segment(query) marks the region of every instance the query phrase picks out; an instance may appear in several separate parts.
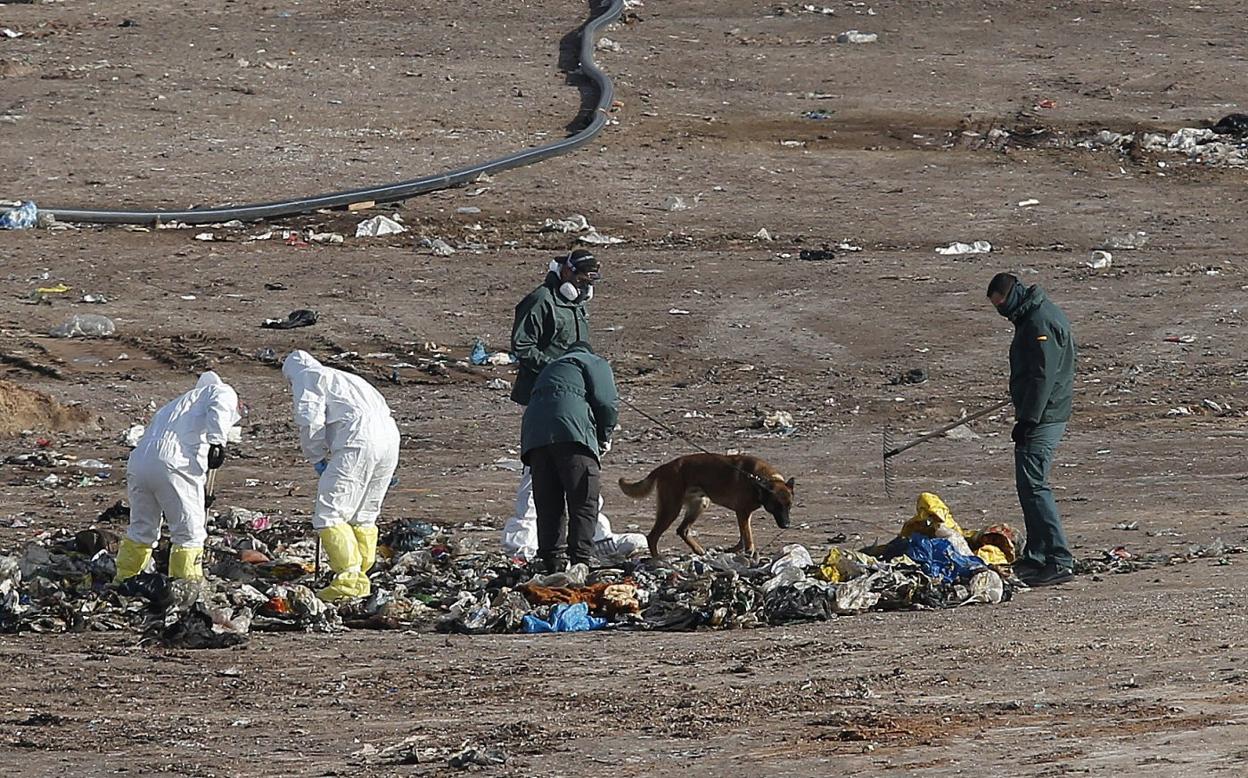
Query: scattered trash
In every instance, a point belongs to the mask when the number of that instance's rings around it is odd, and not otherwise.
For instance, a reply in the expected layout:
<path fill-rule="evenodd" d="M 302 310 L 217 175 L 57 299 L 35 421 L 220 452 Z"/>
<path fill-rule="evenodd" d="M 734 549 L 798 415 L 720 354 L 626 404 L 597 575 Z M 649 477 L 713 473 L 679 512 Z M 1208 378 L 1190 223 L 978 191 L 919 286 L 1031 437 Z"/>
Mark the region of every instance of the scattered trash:
<path fill-rule="evenodd" d="M 0 214 L 0 229 L 9 230 L 20 230 L 29 229 L 37 225 L 39 213 L 36 204 L 32 201 L 26 201 L 16 208 L 6 210 Z"/>
<path fill-rule="evenodd" d="M 511 383 L 501 378 L 494 378 L 486 383 L 486 387 L 493 390 L 506 391 L 511 390 Z"/>
<path fill-rule="evenodd" d="M 959 242 L 955 242 L 945 247 L 938 247 L 935 252 L 942 255 L 951 256 L 981 254 L 992 252 L 992 245 L 989 241 L 981 240 L 977 240 L 970 244 Z"/>
<path fill-rule="evenodd" d="M 1147 233 L 1140 231 L 1134 231 L 1106 238 L 1102 247 L 1107 250 L 1135 250 L 1144 247 L 1147 243 L 1149 239 Z"/>
<path fill-rule="evenodd" d="M 6 38 L 15 39 L 23 36 L 23 33 L 15 31 L 7 27 L 0 28 L 0 35 Z"/>
<path fill-rule="evenodd" d="M 193 239 L 197 241 L 210 242 L 216 240 L 216 235 L 211 232 L 203 232 L 195 235 Z"/>
<path fill-rule="evenodd" d="M 70 317 L 67 321 L 51 330 L 49 334 L 53 337 L 62 338 L 84 337 L 89 338 L 103 338 L 110 337 L 115 334 L 116 328 L 114 322 L 107 317 L 94 314 L 77 314 Z"/>
<path fill-rule="evenodd" d="M 481 213 L 481 208 L 473 206 L 466 206 L 456 208 L 456 213 L 462 215 L 475 215 Z"/>
<path fill-rule="evenodd" d="M 1038 101 L 1035 106 L 1038 109 L 1044 109 L 1048 110 L 1057 108 L 1057 102 L 1054 100 L 1049 98 L 1045 98 Z"/>
<path fill-rule="evenodd" d="M 1248 114 L 1238 113 L 1234 113 L 1222 117 L 1212 128 L 1214 133 L 1226 135 L 1236 135 L 1241 138 L 1248 139 Z"/>
<path fill-rule="evenodd" d="M 622 51 L 622 47 L 618 43 L 607 37 L 602 37 L 595 43 L 595 49 L 599 51 L 620 52 Z"/>
<path fill-rule="evenodd" d="M 397 221 L 384 215 L 377 215 L 357 225 L 355 237 L 377 237 L 405 233 L 408 229 Z"/>
<path fill-rule="evenodd" d="M 789 412 L 783 411 L 772 411 L 768 412 L 756 411 L 757 417 L 754 422 L 754 427 L 763 429 L 774 430 L 791 430 L 795 428 L 793 416 Z"/>
<path fill-rule="evenodd" d="M 1182 335 L 1180 336 L 1168 336 L 1164 338 L 1164 342 L 1183 344 L 1189 344 L 1195 342 L 1195 336 L 1189 335 Z"/>
<path fill-rule="evenodd" d="M 799 259 L 805 261 L 821 261 L 834 260 L 837 255 L 825 245 L 819 249 L 802 249 L 799 254 Z"/>
<path fill-rule="evenodd" d="M 555 606 L 548 620 L 532 615 L 524 615 L 522 622 L 522 631 L 526 633 L 548 633 L 588 631 L 603 628 L 607 623 L 606 619 L 590 616 L 587 603 L 563 604 Z"/>
<path fill-rule="evenodd" d="M 109 302 L 105 296 L 96 294 L 86 294 L 81 297 L 80 302 L 88 304 L 105 304 Z"/>
<path fill-rule="evenodd" d="M 1090 268 L 1098 270 L 1107 269 L 1112 266 L 1112 253 L 1102 250 L 1096 250 L 1091 253 L 1091 260 L 1085 264 Z"/>
<path fill-rule="evenodd" d="M 577 233 L 593 229 L 583 215 L 577 214 L 572 214 L 564 219 L 556 220 L 547 218 L 539 229 L 539 232 Z"/>
<path fill-rule="evenodd" d="M 311 326 L 317 323 L 319 317 L 315 311 L 304 309 L 293 310 L 285 319 L 267 319 L 262 323 L 261 328 L 285 330 Z"/>
<path fill-rule="evenodd" d="M 589 245 L 609 245 L 622 243 L 625 241 L 621 238 L 603 235 L 599 233 L 591 228 L 591 231 L 583 235 L 578 236 L 577 241 Z"/>
<path fill-rule="evenodd" d="M 128 448 L 136 448 L 146 430 L 145 425 L 134 425 L 125 431 L 122 436 L 122 441 Z"/>
<path fill-rule="evenodd" d="M 752 237 L 755 239 L 770 242 L 774 239 L 772 237 L 766 228 L 760 228 Z"/>
<path fill-rule="evenodd" d="M 329 232 L 319 232 L 309 231 L 307 234 L 307 240 L 313 243 L 337 245 L 345 243 L 345 236 L 339 233 Z"/>
<path fill-rule="evenodd" d="M 803 118 L 819 121 L 833 118 L 834 112 L 824 109 L 819 109 L 815 110 L 807 111 L 801 114 Z"/>
<path fill-rule="evenodd" d="M 429 249 L 432 254 L 436 256 L 450 256 L 455 254 L 456 250 L 446 242 L 439 238 L 430 239 L 424 237 L 421 241 L 421 245 L 425 248 Z"/>
<path fill-rule="evenodd" d="M 671 315 L 691 315 L 691 312 L 687 310 L 676 308 L 672 308 L 667 312 Z"/>
<path fill-rule="evenodd" d="M 1040 201 L 1036 199 L 1027 199 L 1018 202 L 1017 205 L 1019 207 L 1029 207 L 1039 205 Z"/>
<path fill-rule="evenodd" d="M 677 195 L 671 195 L 665 199 L 663 208 L 668 211 L 678 211 L 687 210 L 689 207 L 683 198 Z"/>
<path fill-rule="evenodd" d="M 857 30 L 851 30 L 838 34 L 836 39 L 837 43 L 843 44 L 845 43 L 858 44 L 875 43 L 878 39 L 878 35 L 874 33 L 863 33 Z"/>
<path fill-rule="evenodd" d="M 448 758 L 449 767 L 460 769 L 468 769 L 474 767 L 487 767 L 506 764 L 508 757 L 507 753 L 502 748 L 485 748 L 470 746 L 466 746 L 462 749 Z"/>
<path fill-rule="evenodd" d="M 912 384 L 920 384 L 925 383 L 928 379 L 928 375 L 925 369 L 921 368 L 914 368 L 897 375 L 890 379 L 889 383 L 894 386 Z"/>
<path fill-rule="evenodd" d="M 1132 521 L 1130 522 L 1121 522 L 1114 525 L 1112 529 L 1126 531 L 1134 531 L 1139 529 L 1139 521 Z"/>
<path fill-rule="evenodd" d="M 489 352 L 483 339 L 478 338 L 474 340 L 469 360 L 472 365 L 480 366 L 485 365 L 503 366 L 517 363 L 516 357 L 508 352 Z"/>
<path fill-rule="evenodd" d="M 1175 408 L 1170 409 L 1166 414 L 1167 417 L 1175 417 L 1190 416 L 1194 414 L 1191 409 L 1185 406 L 1180 406 Z"/>

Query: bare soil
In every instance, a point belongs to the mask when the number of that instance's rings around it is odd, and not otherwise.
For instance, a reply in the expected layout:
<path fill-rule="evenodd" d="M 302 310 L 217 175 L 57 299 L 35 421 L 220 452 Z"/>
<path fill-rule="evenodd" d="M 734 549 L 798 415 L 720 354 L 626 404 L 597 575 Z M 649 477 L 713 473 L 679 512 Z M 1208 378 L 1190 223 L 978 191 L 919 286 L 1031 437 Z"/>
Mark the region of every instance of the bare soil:
<path fill-rule="evenodd" d="M 1244 171 L 1188 163 L 1181 154 L 1108 152 L 1023 141 L 1099 130 L 1175 131 L 1245 109 L 1248 2 L 844 2 L 830 16 L 772 2 L 652 0 L 608 34 L 623 50 L 599 55 L 618 86 L 617 124 L 579 153 L 393 207 L 413 231 L 381 240 L 350 238 L 362 214 L 333 213 L 194 239 L 199 230 L 82 229 L 4 233 L 0 343 L 5 378 L 101 417 L 100 429 L 56 435 L 57 450 L 112 461 L 116 474 L 99 487 L 41 486 L 47 471 L 0 466 L 0 546 L 10 548 L 48 528 L 85 528 L 124 492 L 122 433 L 212 367 L 236 387 L 249 409 L 243 443 L 218 482 L 219 501 L 306 521 L 314 481 L 299 455 L 282 376 L 258 351 L 392 353 L 417 365 L 431 343 L 465 358 L 475 336 L 504 348 L 514 306 L 571 238 L 536 233 L 543 219 L 578 213 L 625 243 L 598 251 L 608 274 L 593 303 L 594 337 L 631 401 L 706 448 L 756 452 L 797 478 L 796 529 L 756 528 L 768 551 L 798 541 L 819 552 L 840 532 L 868 541 L 890 535 L 924 489 L 941 493 L 964 524 L 1021 523 L 1012 489 L 1008 414 L 974 424 L 979 439 L 935 441 L 899 459 L 895 497 L 882 493 L 880 432 L 914 435 L 1004 396 L 1009 327 L 982 298 L 991 273 L 1007 268 L 1044 287 L 1071 315 L 1081 347 L 1075 415 L 1053 478 L 1079 556 L 1122 545 L 1139 554 L 1246 541 L 1244 438 Z M 23 635 L 0 638 L 0 773 L 19 775 L 440 775 L 459 744 L 500 745 L 510 758 L 491 775 L 1140 775 L 1241 775 L 1248 752 L 1243 558 L 1230 556 L 1030 592 L 1003 606 L 858 616 L 815 625 L 740 632 L 471 637 L 424 634 L 259 635 L 238 651 L 180 652 L 137 647 L 135 634 Z M 495 4 L 307 1 L 288 3 L 106 1 L 0 5 L 0 25 L 25 34 L 0 40 L 0 195 L 54 205 L 184 205 L 263 200 L 416 176 L 558 137 L 579 120 L 584 84 L 566 66 L 587 6 L 566 0 Z M 501 524 L 510 508 L 516 477 L 494 463 L 515 453 L 520 413 L 489 381 L 506 369 L 453 367 L 438 375 L 363 356 L 352 364 L 385 391 L 404 432 L 400 485 L 388 500 L 388 517 Z M 693 447 L 627 410 L 604 480 L 636 475 Z M 46 333 L 74 313 L 103 313 L 118 323 L 114 340 L 54 341 Z M 1107 237 L 1141 229 L 1150 241 L 1098 272 L 1084 264 Z M 342 246 L 243 240 L 270 227 L 347 232 Z M 608 491 L 606 508 L 617 524 L 648 527 L 650 506 Z M 321 313 L 313 329 L 260 330 L 260 321 L 306 306 Z M 798 430 L 785 438 L 752 428 L 759 410 L 792 412 Z M 714 511 L 700 528 L 704 543 L 735 543 L 731 517 Z M 798 260 L 799 250 L 847 241 L 863 247 L 817 263 Z M 992 254 L 946 258 L 935 247 L 989 239 Z M 33 289 L 60 281 L 74 289 L 47 305 L 25 305 Z M 439 237 L 461 248 L 452 258 L 432 256 L 417 240 Z M 875 44 L 835 44 L 849 28 L 880 34 Z M 889 379 L 920 366 L 928 382 L 894 386 Z M 1002 148 L 983 142 L 993 128 L 1019 139 Z M 33 440 L 0 442 L 4 455 L 30 451 Z M 76 303 L 85 292 L 107 296 L 106 305 Z"/>

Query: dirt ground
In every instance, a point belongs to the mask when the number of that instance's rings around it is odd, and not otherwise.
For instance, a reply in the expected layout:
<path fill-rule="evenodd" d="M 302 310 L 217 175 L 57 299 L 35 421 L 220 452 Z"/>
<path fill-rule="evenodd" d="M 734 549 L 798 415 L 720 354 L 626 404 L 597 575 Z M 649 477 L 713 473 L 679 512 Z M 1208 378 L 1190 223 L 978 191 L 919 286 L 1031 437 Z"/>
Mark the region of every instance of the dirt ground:
<path fill-rule="evenodd" d="M 607 276 L 593 303 L 594 342 L 612 361 L 626 398 L 706 448 L 757 452 L 798 480 L 794 530 L 756 524 L 765 552 L 799 541 L 818 552 L 836 535 L 887 538 L 924 489 L 941 493 L 965 525 L 1021 521 L 1013 493 L 1007 414 L 974 425 L 978 440 L 941 440 L 899 457 L 894 497 L 882 492 L 880 433 L 911 436 L 1004 396 L 1009 326 L 983 300 L 988 277 L 1005 268 L 1044 286 L 1071 316 L 1081 348 L 1075 414 L 1054 478 L 1078 556 L 1122 545 L 1137 554 L 1248 540 L 1244 454 L 1244 171 L 1187 163 L 1182 156 L 982 142 L 994 127 L 1018 136 L 1201 126 L 1245 106 L 1248 2 L 829 2 L 830 15 L 792 4 L 647 0 L 599 58 L 618 86 L 618 123 L 582 152 L 391 208 L 413 231 L 381 240 L 350 237 L 363 214 L 325 214 L 269 227 L 346 231 L 342 246 L 243 240 L 266 229 L 137 231 L 94 228 L 0 234 L 3 378 L 88 409 L 93 426 L 51 436 L 57 450 L 113 463 L 115 475 L 94 488 L 40 485 L 47 472 L 1 465 L 0 546 L 10 547 L 48 528 L 83 528 L 124 492 L 122 432 L 213 367 L 238 389 L 249 409 L 243 442 L 217 482 L 221 501 L 306 522 L 314 482 L 299 456 L 284 381 L 259 350 L 384 353 L 418 364 L 430 342 L 462 358 L 476 336 L 505 348 L 513 306 L 570 238 L 536 233 L 542 220 L 577 213 L 624 243 L 598 251 Z M 465 742 L 502 747 L 510 758 L 491 775 L 1163 775 L 1243 774 L 1248 752 L 1244 559 L 1231 556 L 1030 592 L 998 607 L 865 615 L 814 625 L 739 632 L 468 637 L 410 633 L 256 634 L 244 650 L 189 652 L 137 648 L 135 634 L 11 635 L 0 637 L 0 773 L 15 775 L 428 775 L 454 773 L 444 754 Z M 24 35 L 0 41 L 0 196 L 62 206 L 242 203 L 414 177 L 562 136 L 577 120 L 582 84 L 565 69 L 586 4 L 564 0 L 505 3 L 296 0 L 285 2 L 70 1 L 0 6 L 0 24 Z M 386 393 L 404 432 L 400 483 L 388 502 L 388 517 L 502 525 L 517 479 L 495 462 L 515 455 L 520 413 L 489 381 L 507 369 L 453 367 L 442 376 L 365 357 L 353 363 Z M 607 483 L 693 448 L 627 409 L 620 439 L 604 465 Z M 104 341 L 53 341 L 46 332 L 77 312 L 113 317 L 119 337 Z M 1098 271 L 1084 265 L 1106 237 L 1140 230 L 1150 241 Z M 618 525 L 648 526 L 649 506 L 607 491 L 607 511 Z M 316 327 L 279 333 L 258 324 L 306 306 L 321 313 Z M 787 438 L 752 429 L 757 411 L 788 410 L 798 426 Z M 729 546 L 734 524 L 722 510 L 703 520 L 702 539 Z M 847 241 L 862 247 L 827 261 L 799 261 L 799 250 Z M 988 256 L 941 257 L 937 245 L 991 240 Z M 32 291 L 61 281 L 73 291 L 31 306 Z M 848 29 L 879 33 L 873 44 L 835 44 Z M 439 237 L 461 250 L 443 259 L 418 244 Z M 928 382 L 894 387 L 888 379 L 918 367 Z M 0 443 L 4 456 L 32 450 L 29 436 Z M 411 738 L 405 761 L 384 750 Z"/>

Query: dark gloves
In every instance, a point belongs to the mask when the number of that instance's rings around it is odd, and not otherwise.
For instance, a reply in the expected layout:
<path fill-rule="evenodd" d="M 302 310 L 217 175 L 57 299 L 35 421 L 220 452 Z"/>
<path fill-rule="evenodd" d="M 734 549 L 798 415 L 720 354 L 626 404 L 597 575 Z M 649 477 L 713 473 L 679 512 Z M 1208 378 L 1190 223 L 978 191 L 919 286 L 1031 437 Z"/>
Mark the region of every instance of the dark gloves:
<path fill-rule="evenodd" d="M 226 453 L 226 449 L 224 445 L 216 444 L 210 444 L 207 459 L 207 469 L 212 470 L 220 469 L 224 462 Z"/>
<path fill-rule="evenodd" d="M 209 495 L 205 494 L 204 505 L 205 509 L 211 508 L 215 501 L 215 495 Z"/>
<path fill-rule="evenodd" d="M 1011 435 L 1012 439 L 1016 445 L 1022 445 L 1026 443 L 1029 436 L 1036 426 L 1033 422 L 1019 421 L 1014 426 Z"/>

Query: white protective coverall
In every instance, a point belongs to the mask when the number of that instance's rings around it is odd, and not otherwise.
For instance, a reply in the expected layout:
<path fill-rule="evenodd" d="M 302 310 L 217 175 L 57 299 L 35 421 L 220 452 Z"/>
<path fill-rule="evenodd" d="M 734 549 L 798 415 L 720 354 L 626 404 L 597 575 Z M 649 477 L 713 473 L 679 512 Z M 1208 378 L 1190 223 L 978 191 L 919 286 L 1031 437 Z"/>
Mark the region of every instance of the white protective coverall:
<path fill-rule="evenodd" d="M 226 445 L 228 431 L 241 420 L 237 393 L 213 372 L 206 372 L 199 379 L 195 388 L 162 407 L 152 418 L 137 446 L 130 454 L 127 467 L 127 489 L 130 506 L 130 524 L 118 556 L 118 580 L 140 573 L 150 559 L 152 546 L 159 540 L 162 516 L 168 521 L 172 543 L 170 574 L 176 577 L 201 578 L 199 559 L 207 535 L 205 525 L 205 486 L 209 445 Z"/>
<path fill-rule="evenodd" d="M 333 584 L 321 592 L 323 600 L 366 596 L 370 589 L 366 574 L 375 561 L 377 537 L 376 522 L 398 463 L 400 435 L 384 397 L 364 379 L 321 364 L 307 352 L 294 350 L 284 361 L 283 372 L 292 386 L 294 420 L 299 429 L 302 451 L 314 465 L 324 462 L 312 523 L 320 535 L 332 568 L 337 575 Z"/>
<path fill-rule="evenodd" d="M 525 467 L 522 473 L 521 485 L 516 498 L 513 517 L 506 521 L 502 533 L 502 545 L 504 552 L 512 556 L 530 560 L 537 555 L 537 517 L 532 495 L 532 477 L 529 468 Z M 595 554 L 605 559 L 623 559 L 641 551 L 649 550 L 645 534 L 629 533 L 618 534 L 613 532 L 608 518 L 602 512 L 603 498 L 599 496 L 599 512 L 595 526 L 594 543 Z"/>

